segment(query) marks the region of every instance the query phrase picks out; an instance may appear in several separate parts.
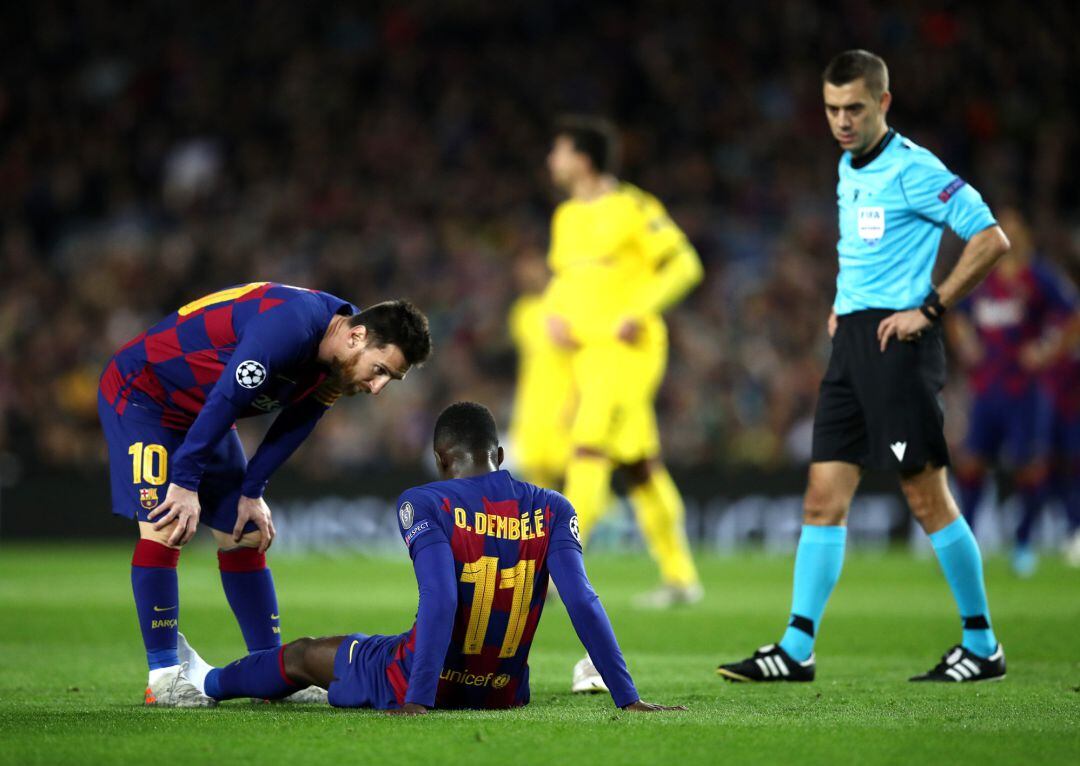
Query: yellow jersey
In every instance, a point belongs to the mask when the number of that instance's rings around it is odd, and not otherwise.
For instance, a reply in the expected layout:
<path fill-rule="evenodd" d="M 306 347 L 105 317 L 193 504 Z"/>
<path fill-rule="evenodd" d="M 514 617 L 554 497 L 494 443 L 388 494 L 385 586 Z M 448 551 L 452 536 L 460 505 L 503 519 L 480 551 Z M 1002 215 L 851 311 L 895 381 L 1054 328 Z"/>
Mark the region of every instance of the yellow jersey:
<path fill-rule="evenodd" d="M 703 268 L 695 250 L 655 197 L 629 183 L 620 183 L 617 188 L 592 201 L 568 200 L 559 205 L 553 217 L 549 263 L 553 276 L 545 297 L 547 312 L 561 316 L 569 322 L 575 340 L 581 343 L 613 341 L 623 319 L 634 318 L 648 323 L 660 323 L 660 313 L 678 301 L 702 278 Z"/>

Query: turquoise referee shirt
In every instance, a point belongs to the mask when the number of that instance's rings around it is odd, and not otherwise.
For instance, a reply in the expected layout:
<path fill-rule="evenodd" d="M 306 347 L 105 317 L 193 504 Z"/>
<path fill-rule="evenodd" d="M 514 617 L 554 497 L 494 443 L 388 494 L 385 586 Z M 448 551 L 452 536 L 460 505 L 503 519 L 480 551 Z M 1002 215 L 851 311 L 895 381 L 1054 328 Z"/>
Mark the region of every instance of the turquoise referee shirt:
<path fill-rule="evenodd" d="M 945 225 L 965 240 L 997 222 L 981 195 L 927 150 L 891 130 L 874 151 L 855 159 L 846 151 L 839 162 L 838 201 L 840 238 L 838 244 L 839 270 L 834 308 L 838 316 L 869 308 L 903 310 L 920 306 L 932 288 L 931 275 Z"/>

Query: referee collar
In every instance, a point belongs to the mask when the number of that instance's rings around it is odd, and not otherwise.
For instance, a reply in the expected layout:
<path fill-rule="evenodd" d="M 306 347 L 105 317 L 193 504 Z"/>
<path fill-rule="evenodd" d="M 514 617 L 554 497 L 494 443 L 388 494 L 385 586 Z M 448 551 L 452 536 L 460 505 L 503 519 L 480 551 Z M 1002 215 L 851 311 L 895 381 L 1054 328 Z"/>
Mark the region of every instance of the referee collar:
<path fill-rule="evenodd" d="M 862 169 L 868 165 L 881 154 L 891 141 L 895 135 L 895 129 L 889 128 L 887 132 L 873 149 L 866 153 L 858 157 L 853 157 L 851 161 L 851 167 L 856 170 Z"/>

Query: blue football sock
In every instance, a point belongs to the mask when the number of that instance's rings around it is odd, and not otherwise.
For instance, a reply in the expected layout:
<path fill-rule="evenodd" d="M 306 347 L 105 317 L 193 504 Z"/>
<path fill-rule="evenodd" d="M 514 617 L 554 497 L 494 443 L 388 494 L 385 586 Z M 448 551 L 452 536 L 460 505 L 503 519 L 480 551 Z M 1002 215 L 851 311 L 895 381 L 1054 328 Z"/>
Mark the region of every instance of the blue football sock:
<path fill-rule="evenodd" d="M 204 686 L 206 695 L 219 700 L 241 697 L 250 697 L 258 699 L 278 699 L 289 695 L 297 690 L 297 685 L 290 681 L 285 674 L 283 659 L 283 648 L 279 647 L 254 652 L 224 667 L 211 670 L 206 677 Z"/>
<path fill-rule="evenodd" d="M 133 592 L 149 668 L 153 670 L 178 665 L 177 643 L 179 610 L 178 581 L 176 568 L 180 551 L 151 540 L 140 539 L 136 545 L 132 561 L 131 578 Z"/>
<path fill-rule="evenodd" d="M 974 536 L 967 522 L 962 517 L 942 529 L 929 535 L 932 544 L 960 611 L 963 627 L 962 646 L 980 657 L 989 657 L 996 649 L 998 643 L 991 627 L 984 582 L 981 556 Z"/>
<path fill-rule="evenodd" d="M 253 548 L 236 548 L 218 552 L 221 579 L 227 600 L 237 620 L 249 652 L 253 652 L 281 646 L 278 606 L 271 570 L 266 566 L 265 554 Z"/>
<path fill-rule="evenodd" d="M 844 526 L 820 526 L 804 525 L 799 540 L 795 563 L 791 617 L 789 625 L 780 642 L 780 647 L 797 661 L 805 661 L 812 655 L 815 637 L 828 599 L 839 578 L 842 568 L 847 530 Z"/>

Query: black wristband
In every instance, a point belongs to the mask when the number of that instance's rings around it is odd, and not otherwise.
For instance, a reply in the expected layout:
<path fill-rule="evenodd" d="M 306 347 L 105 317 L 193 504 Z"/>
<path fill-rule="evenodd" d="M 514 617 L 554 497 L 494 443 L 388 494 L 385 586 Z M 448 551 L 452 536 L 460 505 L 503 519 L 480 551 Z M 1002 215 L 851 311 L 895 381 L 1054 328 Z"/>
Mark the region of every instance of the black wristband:
<path fill-rule="evenodd" d="M 936 290 L 932 289 L 925 299 L 919 310 L 927 319 L 933 323 L 940 322 L 947 309 L 944 307 Z"/>

